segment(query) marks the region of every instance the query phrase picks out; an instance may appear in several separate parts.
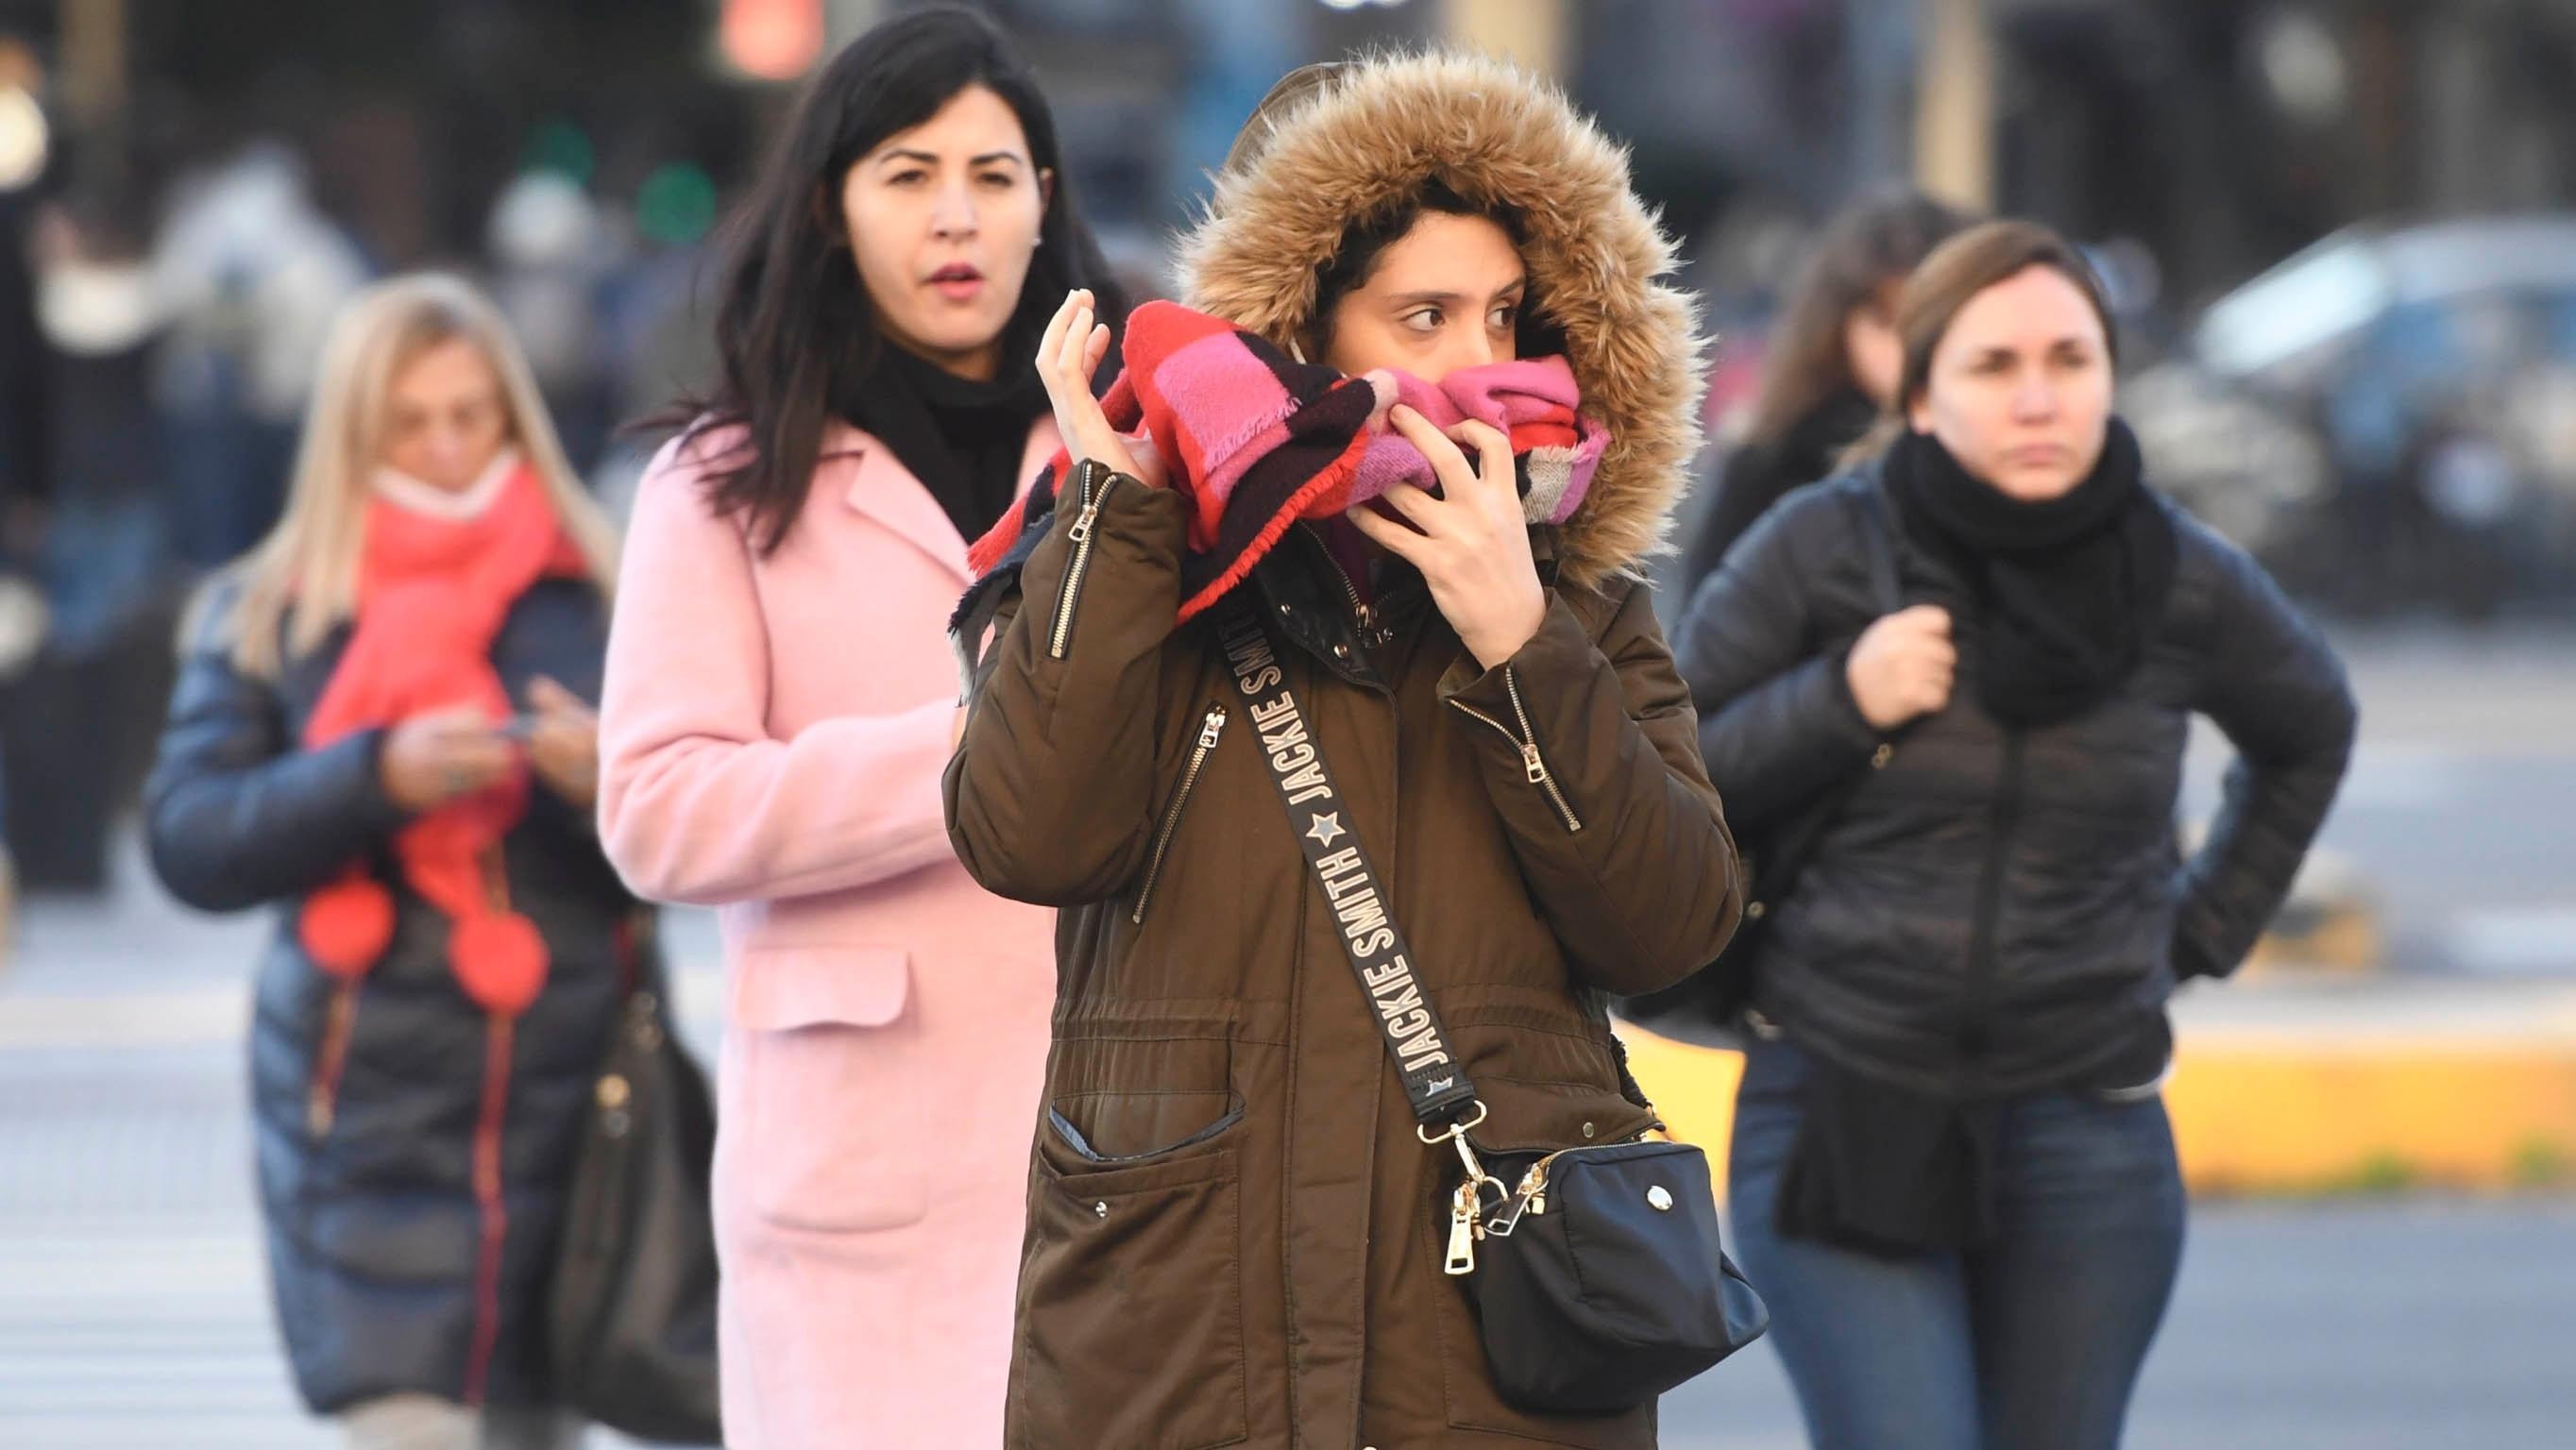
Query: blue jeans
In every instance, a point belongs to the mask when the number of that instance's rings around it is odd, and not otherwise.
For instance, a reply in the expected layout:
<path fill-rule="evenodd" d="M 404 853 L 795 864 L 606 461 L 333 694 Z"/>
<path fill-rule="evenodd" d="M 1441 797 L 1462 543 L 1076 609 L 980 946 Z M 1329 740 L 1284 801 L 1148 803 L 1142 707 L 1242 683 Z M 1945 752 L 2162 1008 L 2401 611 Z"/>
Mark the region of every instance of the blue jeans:
<path fill-rule="evenodd" d="M 1799 1125 L 1808 1058 L 1787 1041 L 1753 1042 L 1735 1116 L 1729 1193 L 1735 1255 L 1771 1310 L 1770 1341 L 1786 1364 L 1815 1450 L 2114 1450 L 2134 1384 L 2167 1305 L 2180 1263 L 2186 1207 L 2168 1119 L 2159 1097 L 2117 1104 L 2062 1092 L 2010 1104 L 1999 1136 L 1996 1240 L 1976 1250 L 1888 1259 L 1778 1235 L 1773 1221 L 1778 1189 Z"/>

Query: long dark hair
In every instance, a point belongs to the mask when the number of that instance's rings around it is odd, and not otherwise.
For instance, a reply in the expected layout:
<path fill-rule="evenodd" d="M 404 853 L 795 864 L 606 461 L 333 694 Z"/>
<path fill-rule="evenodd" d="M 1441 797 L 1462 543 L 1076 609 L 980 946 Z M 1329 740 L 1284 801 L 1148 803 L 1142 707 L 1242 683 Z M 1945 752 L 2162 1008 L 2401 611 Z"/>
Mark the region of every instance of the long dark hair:
<path fill-rule="evenodd" d="M 848 169 L 893 134 L 927 121 L 961 90 L 980 85 L 1003 99 L 1019 120 L 1035 167 L 1054 176 L 1035 255 L 1002 342 L 1004 368 L 1032 368 L 1036 340 L 1068 289 L 1090 288 L 1114 330 L 1123 324 L 1126 303 L 1078 211 L 1048 107 L 1030 72 L 1001 32 L 975 11 L 942 7 L 908 13 L 874 27 L 844 48 L 809 86 L 751 191 L 729 218 L 716 327 L 721 376 L 711 397 L 684 399 L 658 420 L 696 434 L 738 424 L 747 434 L 709 476 L 709 503 L 720 514 L 742 517 L 763 554 L 781 546 L 805 504 L 835 395 L 872 370 L 886 342 L 848 247 L 837 199 Z"/>
<path fill-rule="evenodd" d="M 1870 199 L 1842 213 L 1829 225 L 1791 291 L 1783 320 L 1774 334 L 1748 436 L 1757 443 L 1779 446 L 1806 416 L 1839 391 L 1857 391 L 1845 339 L 1847 320 L 1859 309 L 1885 306 L 1885 300 L 1939 244 L 1970 226 L 1970 218 L 1927 196 L 1899 191 Z"/>

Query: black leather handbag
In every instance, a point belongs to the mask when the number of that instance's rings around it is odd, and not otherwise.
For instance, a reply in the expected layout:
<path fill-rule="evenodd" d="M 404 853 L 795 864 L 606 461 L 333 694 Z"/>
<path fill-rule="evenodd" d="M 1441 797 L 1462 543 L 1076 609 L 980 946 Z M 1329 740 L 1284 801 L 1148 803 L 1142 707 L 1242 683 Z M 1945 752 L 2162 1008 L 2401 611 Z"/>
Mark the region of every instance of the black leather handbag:
<path fill-rule="evenodd" d="M 617 1032 L 595 1083 L 591 1117 L 581 1139 L 551 1289 L 547 1327 L 555 1396 L 565 1406 L 630 1438 L 660 1444 L 715 1445 L 721 1442 L 717 1364 L 717 1268 L 709 1203 L 715 1115 L 706 1078 L 670 1032 L 658 971 L 629 993 Z"/>
<path fill-rule="evenodd" d="M 1527 1411 L 1610 1414 L 1644 1404 L 1752 1342 L 1768 1325 L 1763 1303 L 1722 1251 L 1710 1167 L 1699 1148 L 1649 1139 L 1487 1160 L 1468 1137 L 1486 1113 L 1430 997 L 1412 976 L 1413 952 L 1391 920 L 1385 930 L 1341 939 L 1361 988 L 1373 1005 L 1401 1000 L 1413 1011 L 1371 1011 L 1405 1088 L 1422 1144 L 1453 1146 L 1465 1170 L 1451 1197 L 1446 1273 L 1467 1280 L 1496 1390 Z M 1321 755 L 1261 751 L 1310 868 L 1334 900 L 1360 890 L 1392 903 L 1355 837 L 1323 827 L 1343 806 Z M 1239 683 L 1270 697 L 1250 705 L 1254 718 L 1308 739 L 1300 708 L 1271 660 L 1259 617 L 1238 598 L 1221 619 L 1221 635 Z M 1614 1037 L 1624 1094 L 1647 1107 Z"/>

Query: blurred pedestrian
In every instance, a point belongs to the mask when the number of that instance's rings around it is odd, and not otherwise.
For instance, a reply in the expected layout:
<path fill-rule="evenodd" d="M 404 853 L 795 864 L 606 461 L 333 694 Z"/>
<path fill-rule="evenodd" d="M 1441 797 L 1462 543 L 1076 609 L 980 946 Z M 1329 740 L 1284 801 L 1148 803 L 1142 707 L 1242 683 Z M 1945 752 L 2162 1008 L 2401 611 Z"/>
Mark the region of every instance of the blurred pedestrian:
<path fill-rule="evenodd" d="M 2172 1054 L 2165 1002 L 2180 981 L 2232 973 L 2283 899 L 2334 797 L 2354 739 L 2355 708 L 2337 659 L 2255 562 L 2151 491 L 2130 429 L 2113 414 L 2114 331 L 2098 285 L 2073 247 L 2042 227 L 2010 221 L 1973 228 L 1931 253 L 1906 288 L 1896 319 L 1903 363 L 1884 455 L 1758 523 L 1693 600 L 1678 648 L 1712 775 L 1749 836 L 1841 799 L 1752 961 L 1752 1041 L 1736 1111 L 1730 1195 L 1746 1269 L 1773 1307 L 1773 1329 L 1816 1445 L 1851 1450 L 2092 1450 L 2117 1444 L 2132 1385 L 2165 1309 L 2183 1245 L 2184 1199 L 2160 1088 Z M 2178 860 L 2173 818 L 2191 715 L 2211 716 L 2239 751 L 2218 822 L 2193 860 Z M 1882 617 L 1869 581 L 1874 529 L 1891 536 L 1905 607 Z"/>
<path fill-rule="evenodd" d="M 1620 152 L 1553 90 L 1498 62 L 1455 56 L 1391 56 L 1295 72 L 1255 110 L 1183 255 L 1183 296 L 1132 320 L 1118 401 L 1140 400 L 1153 448 L 1122 438 L 1086 386 L 1105 346 L 1088 297 L 1067 298 L 1044 369 L 1068 448 L 1052 514 L 1027 513 L 963 618 L 998 600 L 996 634 L 948 781 L 951 832 L 976 879 L 1020 900 L 1063 904 L 1054 1039 L 1037 1142 L 1007 1443 L 1034 1445 L 1653 1444 L 1653 1404 L 1574 1419 L 1515 1407 L 1498 1389 L 1468 1296 L 1441 1256 L 1476 1250 L 1453 1214 L 1460 1169 L 1417 1109 L 1474 1132 L 1479 1151 L 1546 1151 L 1630 1142 L 1656 1121 L 1626 1083 L 1600 993 L 1663 986 L 1715 953 L 1735 921 L 1734 857 L 1647 594 L 1628 572 L 1661 534 L 1695 438 L 1700 379 L 1690 306 Z M 1270 753 L 1335 778 L 1308 832 L 1284 817 Z M 1423 1033 L 1421 1067 L 1398 1078 L 1388 1033 Z M 1385 1032 L 1353 964 L 1388 949 L 1370 970 L 1387 995 Z M 1459 1082 L 1462 1067 L 1481 1106 L 1443 1101 Z M 1361 847 L 1393 894 L 1362 884 Z M 1448 432 L 1396 397 L 1447 411 Z M 1344 512 L 1363 476 L 1386 488 Z M 1291 724 L 1271 690 L 1294 689 Z"/>
<path fill-rule="evenodd" d="M 287 142 L 261 138 L 179 180 L 151 258 L 155 292 L 169 324 L 156 361 L 153 402 L 171 436 L 170 454 L 179 519 L 172 541 L 183 562 L 207 568 L 238 555 L 267 534 L 277 519 L 294 449 L 295 419 L 315 390 L 325 331 L 369 274 L 357 243 L 312 199 L 305 161 Z"/>
<path fill-rule="evenodd" d="M 48 198 L 36 228 L 37 312 L 48 359 L 45 461 L 51 475 L 42 528 L 31 537 L 43 628 L 39 650 L 22 662 L 0 663 L 0 736 L 15 790 L 10 824 L 23 880 L 33 890 L 100 892 L 108 885 L 112 829 L 133 810 L 171 684 L 171 639 L 189 582 L 169 565 L 168 456 L 144 381 L 160 324 L 143 259 L 147 222 L 141 197 L 124 177 L 102 170 Z"/>
<path fill-rule="evenodd" d="M 956 864 L 937 790 L 960 710 L 944 624 L 966 582 L 966 543 L 1002 515 L 1056 444 L 1033 360 L 1039 332 L 1067 288 L 1102 286 L 1101 261 L 1076 208 L 1048 110 L 1027 68 L 988 20 L 946 8 L 898 17 L 854 40 L 816 79 L 737 218 L 717 322 L 721 386 L 640 484 L 608 668 L 602 824 L 610 855 L 641 894 L 722 908 L 730 985 L 714 1192 L 721 1250 L 724 1422 L 734 1450 L 835 1444 L 978 1446 L 999 1444 L 1012 1297 L 1052 986 L 1051 913 L 990 897 Z"/>
<path fill-rule="evenodd" d="M 595 697 L 616 542 L 567 467 L 521 354 L 491 306 L 459 280 L 415 275 L 364 292 L 332 328 L 283 520 L 256 550 L 215 579 L 196 610 L 146 806 L 151 859 L 169 890 L 200 910 L 282 909 L 257 985 L 251 1076 L 262 1193 L 280 1323 L 302 1396 L 362 1447 L 563 1446 L 580 1436 L 549 1398 L 541 1314 L 573 1156 L 626 984 L 637 976 L 639 909 L 602 856 L 590 820 L 597 785 Z"/>
<path fill-rule="evenodd" d="M 30 187 L 0 190 L 0 686 L 18 679 L 40 650 L 47 626 L 42 592 L 32 577 L 51 494 L 52 472 L 49 458 L 51 361 L 39 323 L 31 241 L 38 212 Z M 0 833 L 0 964 L 5 964 L 14 941 L 18 884 L 16 863 L 5 833 Z M 13 37 L 0 37 L 0 94 L 24 85 L 16 71 L 33 61 Z M 0 763 L 0 821 L 7 820 L 7 771 Z"/>
<path fill-rule="evenodd" d="M 1896 302 L 1907 277 L 1927 253 L 1970 223 L 1966 216 L 1926 196 L 1904 191 L 1861 203 L 1838 216 L 1826 229 L 1794 285 L 1771 339 L 1751 423 L 1743 442 L 1727 456 L 1714 481 L 1716 490 L 1685 553 L 1679 580 L 1685 595 L 1708 575 L 1755 520 L 1792 490 L 1836 473 L 1844 451 L 1861 439 L 1892 399 L 1902 358 L 1895 326 Z"/>
<path fill-rule="evenodd" d="M 495 198 L 486 227 L 493 296 L 513 324 L 576 468 L 586 476 L 598 463 L 610 429 L 608 359 L 599 337 L 605 280 L 622 264 L 627 241 L 582 186 L 558 172 L 531 169 L 510 181 Z"/>

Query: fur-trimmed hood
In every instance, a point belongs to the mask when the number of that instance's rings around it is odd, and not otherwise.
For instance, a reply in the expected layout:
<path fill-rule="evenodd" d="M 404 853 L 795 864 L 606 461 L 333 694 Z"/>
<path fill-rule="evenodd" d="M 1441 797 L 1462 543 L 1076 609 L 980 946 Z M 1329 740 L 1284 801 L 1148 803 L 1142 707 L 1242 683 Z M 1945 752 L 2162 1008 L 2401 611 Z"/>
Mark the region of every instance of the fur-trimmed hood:
<path fill-rule="evenodd" d="M 1694 299 L 1669 283 L 1675 256 L 1654 215 L 1631 190 L 1626 154 L 1550 85 L 1497 60 L 1456 53 L 1381 55 L 1330 69 L 1302 92 L 1265 106 L 1218 181 L 1207 215 L 1181 240 L 1179 267 L 1185 301 L 1285 347 L 1306 332 L 1315 307 L 1317 275 L 1353 221 L 1403 203 L 1435 177 L 1471 202 L 1509 207 L 1523 220 L 1532 302 L 1562 331 L 1584 406 L 1612 432 L 1588 498 L 1561 530 L 1555 553 L 1565 577 L 1587 586 L 1639 567 L 1662 548 L 1697 445 L 1705 368 Z"/>

